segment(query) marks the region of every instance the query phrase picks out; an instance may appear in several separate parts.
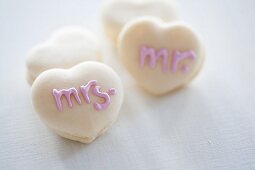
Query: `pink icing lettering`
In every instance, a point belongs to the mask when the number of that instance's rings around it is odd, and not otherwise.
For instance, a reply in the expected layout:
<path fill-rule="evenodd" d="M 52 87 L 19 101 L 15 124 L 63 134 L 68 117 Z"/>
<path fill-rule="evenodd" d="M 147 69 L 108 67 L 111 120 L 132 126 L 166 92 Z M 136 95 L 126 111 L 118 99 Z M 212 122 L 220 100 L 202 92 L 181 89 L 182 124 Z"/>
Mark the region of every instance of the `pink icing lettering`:
<path fill-rule="evenodd" d="M 195 52 L 190 50 L 191 51 L 181 52 L 176 50 L 175 52 L 174 50 L 173 59 L 172 66 L 172 70 L 174 73 L 177 72 L 179 63 L 184 60 L 189 58 L 193 60 L 197 57 L 196 56 Z M 182 69 L 183 72 L 187 73 L 189 70 L 189 68 L 186 64 Z"/>
<path fill-rule="evenodd" d="M 144 46 L 142 46 L 140 50 L 140 66 L 143 67 L 144 67 L 147 58 L 151 59 L 150 60 L 149 67 L 153 69 L 155 68 L 157 63 L 160 58 L 162 58 L 163 65 L 162 66 L 162 70 L 165 74 L 169 69 L 169 58 L 168 60 L 169 55 L 168 50 L 165 48 L 163 48 L 157 51 L 153 48 Z M 178 69 L 180 62 L 186 59 L 196 60 L 196 55 L 194 51 L 190 50 L 189 51 L 181 52 L 177 50 L 176 49 L 173 53 L 173 58 L 171 66 L 172 67 L 171 69 L 173 73 L 176 73 Z M 187 73 L 189 70 L 190 69 L 188 65 L 184 65 L 181 69 L 183 73 Z"/>
<path fill-rule="evenodd" d="M 80 89 L 83 95 L 84 99 L 86 102 L 86 103 L 90 104 L 89 91 L 92 86 L 95 86 L 97 81 L 96 80 L 92 80 L 88 82 L 87 85 L 83 86 L 80 87 Z"/>
<path fill-rule="evenodd" d="M 160 58 L 161 56 L 162 58 L 163 63 L 162 70 L 163 72 L 167 72 L 169 68 L 168 67 L 168 50 L 164 48 L 157 51 L 156 52 L 154 48 L 152 48 L 144 46 L 143 45 L 140 51 L 140 66 L 143 67 L 146 61 L 146 58 L 149 57 L 150 59 L 150 66 L 151 68 L 155 68 L 156 67 L 156 63 Z"/>
<path fill-rule="evenodd" d="M 62 95 L 64 95 L 69 105 L 69 107 L 73 107 L 73 105 L 71 99 L 71 95 L 73 95 L 78 103 L 79 104 L 81 104 L 81 102 L 80 98 L 78 94 L 78 92 L 73 86 L 72 88 L 59 90 L 55 89 L 53 89 L 53 94 L 55 98 L 57 105 L 59 111 L 62 112 L 63 109 L 61 99 Z"/>
<path fill-rule="evenodd" d="M 97 81 L 95 80 L 91 80 L 85 85 L 80 86 L 80 90 L 84 99 L 87 104 L 90 104 L 91 102 L 89 95 L 89 92 L 91 88 L 92 90 L 92 94 L 98 97 L 103 98 L 104 101 L 101 103 L 95 102 L 93 103 L 94 107 L 97 111 L 100 111 L 108 108 L 108 107 L 111 103 L 110 95 L 111 96 L 116 95 L 117 93 L 115 88 L 111 88 L 106 92 L 101 92 L 100 89 L 101 88 L 100 86 L 96 86 Z M 73 107 L 73 104 L 71 100 L 71 95 L 73 95 L 78 104 L 81 104 L 81 100 L 77 91 L 76 88 L 72 87 L 73 88 L 66 89 L 56 90 L 58 89 L 53 89 L 52 93 L 55 98 L 56 103 L 59 111 L 62 112 L 63 110 L 63 108 L 61 100 L 62 95 L 64 95 L 68 103 L 69 107 Z"/>
<path fill-rule="evenodd" d="M 115 88 L 110 88 L 107 93 L 110 95 L 115 95 L 117 93 Z"/>
<path fill-rule="evenodd" d="M 97 110 L 103 110 L 107 108 L 110 104 L 111 102 L 109 94 L 105 92 L 101 92 L 100 89 L 102 87 L 98 86 L 95 86 L 93 89 L 93 94 L 98 97 L 100 97 L 104 99 L 104 102 L 103 103 L 99 103 L 95 102 L 94 104 L 94 108 Z"/>

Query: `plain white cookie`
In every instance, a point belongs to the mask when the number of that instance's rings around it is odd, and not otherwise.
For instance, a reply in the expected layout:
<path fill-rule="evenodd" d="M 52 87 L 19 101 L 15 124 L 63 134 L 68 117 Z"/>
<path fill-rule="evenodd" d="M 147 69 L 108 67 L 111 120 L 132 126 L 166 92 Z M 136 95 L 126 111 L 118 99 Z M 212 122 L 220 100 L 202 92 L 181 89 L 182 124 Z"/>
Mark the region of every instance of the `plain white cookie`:
<path fill-rule="evenodd" d="M 183 23 L 176 22 L 166 23 L 157 18 L 147 17 L 141 17 L 143 18 L 136 19 L 132 21 L 125 26 L 120 34 L 118 44 L 119 54 L 123 64 L 141 87 L 152 93 L 158 95 L 166 93 L 184 85 L 194 78 L 199 71 L 204 61 L 204 49 L 200 41 L 198 34 L 189 26 Z"/>
<path fill-rule="evenodd" d="M 75 66 L 75 65 L 85 61 L 97 61 L 101 60 L 101 48 L 96 37 L 92 33 L 85 29 L 77 26 L 73 26 L 69 27 L 65 27 L 61 29 L 54 32 L 47 41 L 41 43 L 32 48 L 28 53 L 26 62 L 27 70 L 27 79 L 30 84 L 34 83 L 33 82 L 39 74 L 46 70 L 54 68 L 69 68 Z"/>
<path fill-rule="evenodd" d="M 171 21 L 178 19 L 178 14 L 176 6 L 174 0 L 107 0 L 104 5 L 103 8 L 102 18 L 105 31 L 108 37 L 115 43 L 117 42 L 117 38 L 123 26 L 131 20 L 142 16 L 152 16 L 160 18 L 163 20 L 168 22 Z"/>
<path fill-rule="evenodd" d="M 123 100 L 123 89 L 121 81 L 119 77 L 112 68 L 104 64 L 96 62 L 84 62 L 70 69 L 51 69 L 44 72 L 38 76 L 32 86 L 32 101 L 34 108 L 44 123 L 59 135 L 66 138 L 84 143 L 90 143 L 97 137 L 106 131 L 117 119 Z M 86 86 L 87 88 L 86 94 L 80 88 Z M 69 105 L 68 98 L 70 99 L 72 106 Z M 58 100 L 61 104 L 60 105 L 56 104 Z M 94 81 L 91 86 L 87 85 Z M 97 86 L 99 91 L 95 92 Z"/>

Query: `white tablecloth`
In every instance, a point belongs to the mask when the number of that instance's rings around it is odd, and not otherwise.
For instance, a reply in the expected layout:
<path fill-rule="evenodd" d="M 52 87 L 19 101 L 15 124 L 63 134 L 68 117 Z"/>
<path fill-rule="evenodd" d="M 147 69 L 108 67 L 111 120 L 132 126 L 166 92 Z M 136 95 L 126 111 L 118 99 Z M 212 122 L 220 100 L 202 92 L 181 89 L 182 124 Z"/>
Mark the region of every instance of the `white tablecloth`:
<path fill-rule="evenodd" d="M 50 131 L 40 120 L 32 107 L 29 87 L 25 79 L 25 57 L 27 50 L 36 44 L 46 39 L 50 32 L 64 25 L 82 25 L 96 32 L 101 38 L 100 15 L 100 1 L 79 0 L 71 1 L 53 1 L 49 0 L 39 1 L 26 0 L 22 1 L 7 0 L 9 1 L 0 1 L 0 123 L 0 169 L 104 169 L 108 170 L 139 169 L 213 170 L 255 169 L 255 37 L 255 0 L 249 0 L 199 0 L 191 1 L 179 0 L 180 12 L 184 21 L 192 25 L 200 32 L 207 49 L 207 57 L 205 65 L 201 73 L 189 86 L 176 92 L 160 97 L 155 97 L 146 93 L 136 85 L 118 62 L 115 52 L 104 46 L 105 61 L 116 69 L 122 77 L 126 91 L 124 103 L 118 120 L 108 132 L 89 145 L 82 144 L 59 137 Z"/>

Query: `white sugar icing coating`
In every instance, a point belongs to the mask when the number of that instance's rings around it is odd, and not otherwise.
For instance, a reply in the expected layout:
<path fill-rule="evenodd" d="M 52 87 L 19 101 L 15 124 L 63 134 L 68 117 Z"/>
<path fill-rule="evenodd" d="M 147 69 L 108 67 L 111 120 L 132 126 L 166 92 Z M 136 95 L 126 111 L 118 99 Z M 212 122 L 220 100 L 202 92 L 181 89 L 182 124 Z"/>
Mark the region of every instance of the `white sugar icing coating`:
<path fill-rule="evenodd" d="M 26 63 L 27 69 L 27 79 L 30 85 L 31 85 L 38 75 L 44 71 L 49 69 L 56 68 L 69 68 L 75 65 L 85 61 L 101 61 L 101 47 L 95 35 L 87 30 L 81 27 L 75 26 L 70 26 L 68 27 L 64 27 L 52 33 L 52 34 L 48 40 L 39 44 L 35 46 L 28 52 L 27 57 Z"/>
<path fill-rule="evenodd" d="M 168 21 L 173 21 L 178 19 L 178 14 L 176 4 L 174 0 L 106 0 L 103 6 L 102 18 L 104 27 L 104 29 L 108 37 L 115 43 L 117 42 L 117 38 L 121 30 L 124 26 L 127 23 L 133 19 L 144 16 L 152 16 L 160 18 L 165 21 L 170 22 Z"/>
<path fill-rule="evenodd" d="M 51 129 L 61 136 L 66 138 L 84 143 L 90 143 L 97 137 L 106 131 L 117 119 L 123 100 L 123 89 L 121 80 L 114 70 L 105 64 L 91 61 L 79 64 L 70 69 L 51 69 L 44 72 L 38 76 L 32 86 L 32 101 L 34 108 L 44 123 Z M 100 110 L 95 109 L 95 103 L 102 104 L 106 102 L 103 98 L 93 93 L 93 86 L 88 92 L 90 102 L 86 101 L 80 89 L 81 86 L 86 85 L 90 80 L 95 80 L 97 84 L 100 88 L 101 94 L 106 93 L 110 89 L 115 89 L 116 93 L 112 94 L 109 93 L 110 99 L 110 103 L 107 107 Z M 67 97 L 63 95 L 61 98 L 62 110 L 59 110 L 53 93 L 53 89 L 61 90 L 62 89 L 70 89 L 77 89 L 78 97 L 81 99 L 79 103 L 73 95 L 71 95 L 70 100 L 72 103 L 72 108 L 68 103 Z"/>
<path fill-rule="evenodd" d="M 140 86 L 152 94 L 159 95 L 172 91 L 186 84 L 196 76 L 203 64 L 205 54 L 203 46 L 197 33 L 189 26 L 183 23 L 177 22 L 167 23 L 157 18 L 149 17 L 142 17 L 131 21 L 125 26 L 119 36 L 118 43 L 119 56 L 123 64 Z"/>

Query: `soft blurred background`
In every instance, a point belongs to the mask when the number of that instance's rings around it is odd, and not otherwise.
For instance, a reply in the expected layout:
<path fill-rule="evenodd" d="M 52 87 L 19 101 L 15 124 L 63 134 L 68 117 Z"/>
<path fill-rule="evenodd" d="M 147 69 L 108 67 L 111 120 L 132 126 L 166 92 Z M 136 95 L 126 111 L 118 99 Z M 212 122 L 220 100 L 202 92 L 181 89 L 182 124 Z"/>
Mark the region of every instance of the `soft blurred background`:
<path fill-rule="evenodd" d="M 52 31 L 66 25 L 81 25 L 95 32 L 99 37 L 103 37 L 100 14 L 102 0 L 46 0 L 42 1 L 32 0 L 15 1 L 11 0 L 6 1 L 0 0 L 0 132 L 0 169 L 117 169 L 141 169 L 214 170 L 248 170 L 255 169 L 255 53 L 254 47 L 255 35 L 255 0 L 249 0 L 196 0 L 192 1 L 178 0 L 179 8 L 182 20 L 190 24 L 200 32 L 207 50 L 207 57 L 205 65 L 200 75 L 187 87 L 176 92 L 160 97 L 154 97 L 141 90 L 128 75 L 122 76 L 127 91 L 124 103 L 119 119 L 113 127 L 104 135 L 91 144 L 85 145 L 65 139 L 59 137 L 47 129 L 38 118 L 31 105 L 30 88 L 25 79 L 25 60 L 26 52 L 37 43 L 47 39 Z M 115 51 L 107 48 L 109 44 L 106 39 L 101 39 L 104 44 L 104 55 L 113 58 L 117 58 Z M 122 68 L 118 62 L 107 62 L 117 70 Z M 119 74 L 127 74 L 124 70 Z"/>

